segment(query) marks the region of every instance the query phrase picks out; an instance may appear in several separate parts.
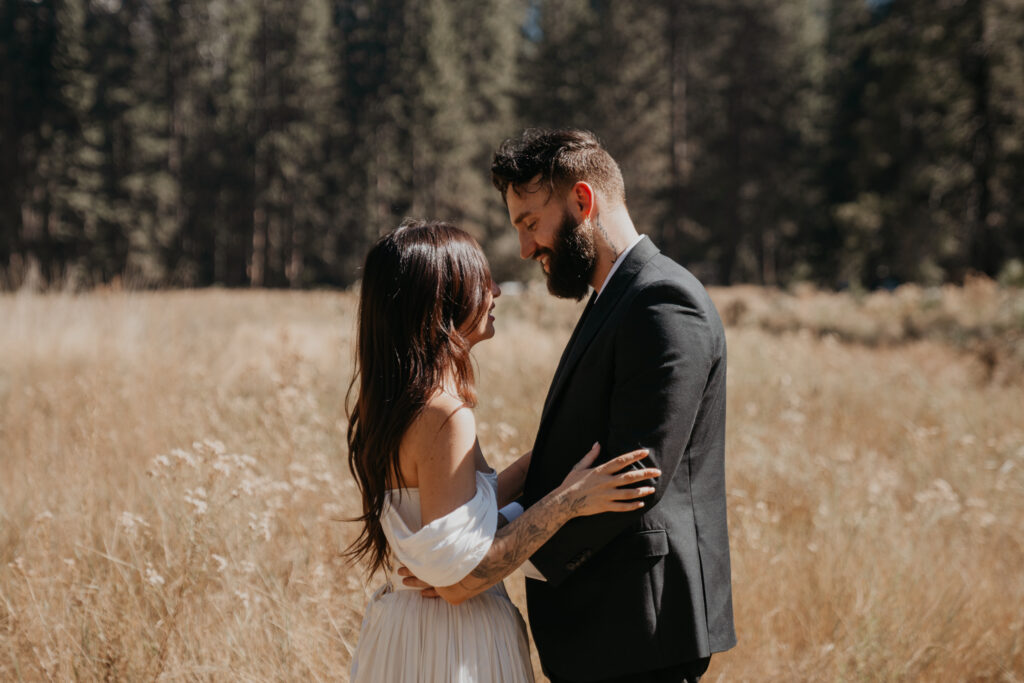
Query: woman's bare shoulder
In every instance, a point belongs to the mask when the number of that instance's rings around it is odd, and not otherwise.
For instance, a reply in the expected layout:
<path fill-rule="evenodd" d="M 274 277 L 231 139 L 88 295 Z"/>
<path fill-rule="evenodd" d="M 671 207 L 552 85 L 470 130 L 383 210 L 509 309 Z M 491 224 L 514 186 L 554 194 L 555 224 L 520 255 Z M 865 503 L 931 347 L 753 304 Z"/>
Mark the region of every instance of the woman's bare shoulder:
<path fill-rule="evenodd" d="M 471 454 L 476 440 L 475 418 L 472 409 L 459 399 L 446 393 L 439 392 L 430 398 L 422 411 L 418 414 L 402 439 L 401 454 L 404 470 L 417 474 L 423 465 L 450 471 L 458 468 L 464 459 Z"/>

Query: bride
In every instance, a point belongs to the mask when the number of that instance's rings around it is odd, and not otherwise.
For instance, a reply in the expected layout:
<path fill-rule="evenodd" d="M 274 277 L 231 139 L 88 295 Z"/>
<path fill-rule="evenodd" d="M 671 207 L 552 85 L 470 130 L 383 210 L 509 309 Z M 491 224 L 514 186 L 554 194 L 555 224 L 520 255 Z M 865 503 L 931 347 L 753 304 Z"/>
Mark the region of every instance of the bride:
<path fill-rule="evenodd" d="M 654 469 L 625 469 L 647 454 L 637 450 L 591 468 L 600 448 L 596 443 L 561 485 L 500 530 L 498 508 L 520 495 L 531 457 L 526 453 L 499 474 L 488 466 L 477 442 L 473 409 L 476 397 L 469 349 L 494 335 L 494 299 L 500 295 L 479 245 L 465 232 L 443 222 L 408 221 L 375 243 L 366 258 L 360 296 L 356 375 L 351 388 L 357 390 L 348 430 L 349 464 L 363 496 L 362 532 L 346 553 L 353 559 L 365 559 L 371 572 L 384 569 L 389 581 L 369 599 L 351 669 L 352 682 L 513 682 L 533 680 L 525 625 L 501 582 L 572 517 L 638 509 L 654 488 L 625 486 L 660 475 Z M 400 564 L 437 589 L 442 601 L 403 585 L 396 570 Z"/>

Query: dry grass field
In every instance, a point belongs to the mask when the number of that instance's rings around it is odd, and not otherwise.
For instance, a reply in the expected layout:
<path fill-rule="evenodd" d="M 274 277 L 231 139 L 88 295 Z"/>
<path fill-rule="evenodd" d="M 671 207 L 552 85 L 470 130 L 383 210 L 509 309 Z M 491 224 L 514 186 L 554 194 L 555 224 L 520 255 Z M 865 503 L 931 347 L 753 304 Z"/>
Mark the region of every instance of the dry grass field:
<path fill-rule="evenodd" d="M 341 520 L 357 509 L 357 491 L 344 466 L 344 397 L 351 369 L 354 297 L 340 293 L 214 292 L 0 295 L 0 680 L 340 680 L 345 680 L 365 600 L 376 585 L 337 557 L 354 530 Z M 1024 681 L 1024 295 L 978 280 L 961 289 L 912 289 L 861 296 L 739 288 L 712 292 L 729 325 L 728 497 L 739 647 L 713 659 L 709 681 Z M 532 290 L 497 301 L 498 338 L 478 347 L 481 442 L 497 467 L 530 446 L 547 385 L 578 308 Z M 522 605 L 522 578 L 507 583 Z"/>

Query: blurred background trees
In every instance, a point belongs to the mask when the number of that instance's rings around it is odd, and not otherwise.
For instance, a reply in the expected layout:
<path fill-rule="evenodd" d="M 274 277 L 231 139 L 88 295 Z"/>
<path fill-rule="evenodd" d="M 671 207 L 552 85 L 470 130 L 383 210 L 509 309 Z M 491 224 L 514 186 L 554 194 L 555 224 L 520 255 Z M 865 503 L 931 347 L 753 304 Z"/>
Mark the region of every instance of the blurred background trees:
<path fill-rule="evenodd" d="M 623 167 L 631 211 L 640 229 L 708 282 L 781 284 L 808 279 L 827 286 L 889 286 L 903 282 L 959 281 L 972 270 L 995 277 L 1021 268 L 1024 235 L 1024 0 L 262 0 L 0 0 L 0 286 L 16 287 L 32 276 L 59 286 L 87 286 L 122 280 L 136 286 L 345 286 L 358 279 L 358 267 L 370 241 L 408 215 L 452 219 L 481 239 L 501 280 L 534 272 L 518 260 L 518 245 L 487 173 L 496 144 L 528 126 L 574 126 L 594 129 Z"/>

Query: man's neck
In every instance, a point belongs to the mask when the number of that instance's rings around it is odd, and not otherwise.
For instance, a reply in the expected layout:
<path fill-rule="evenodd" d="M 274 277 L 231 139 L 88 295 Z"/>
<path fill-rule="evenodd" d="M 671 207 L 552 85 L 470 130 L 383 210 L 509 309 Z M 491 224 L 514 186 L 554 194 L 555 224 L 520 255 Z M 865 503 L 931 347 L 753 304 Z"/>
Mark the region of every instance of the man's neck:
<path fill-rule="evenodd" d="M 607 279 L 615 262 L 621 254 L 637 240 L 639 236 L 624 206 L 615 210 L 606 212 L 605 215 L 598 214 L 593 220 L 593 227 L 595 240 L 598 252 L 598 260 L 590 284 L 595 290 L 600 291 Z"/>
<path fill-rule="evenodd" d="M 609 282 L 614 276 L 617 270 L 626 259 L 632 250 L 641 240 L 643 236 L 637 235 L 634 239 L 620 255 L 613 264 L 608 274 L 600 287 L 595 289 L 598 298 L 606 288 Z"/>

